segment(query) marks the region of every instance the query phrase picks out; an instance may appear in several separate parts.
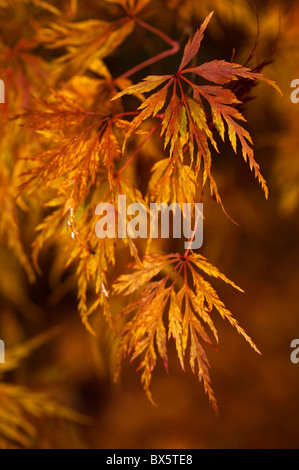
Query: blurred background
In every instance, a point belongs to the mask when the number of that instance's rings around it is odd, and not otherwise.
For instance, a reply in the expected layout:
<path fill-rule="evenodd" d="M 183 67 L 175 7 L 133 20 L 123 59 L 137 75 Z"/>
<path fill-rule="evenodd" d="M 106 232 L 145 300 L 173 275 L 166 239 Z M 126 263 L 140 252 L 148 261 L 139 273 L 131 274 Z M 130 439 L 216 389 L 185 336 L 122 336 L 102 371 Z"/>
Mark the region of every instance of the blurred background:
<path fill-rule="evenodd" d="M 291 341 L 299 336 L 298 298 L 299 286 L 298 216 L 299 196 L 299 134 L 297 128 L 299 105 L 291 102 L 291 81 L 299 78 L 299 4 L 295 1 L 204 0 L 150 0 L 140 17 L 184 44 L 211 10 L 215 11 L 200 51 L 199 60 L 230 59 L 235 49 L 234 61 L 243 65 L 254 48 L 250 67 L 269 62 L 262 72 L 280 86 L 284 98 L 263 83 L 254 88 L 244 111 L 254 143 L 255 157 L 269 186 L 269 197 L 267 201 L 247 164 L 226 145 L 213 161 L 215 179 L 226 210 L 238 226 L 228 219 L 214 200 L 208 197 L 204 201 L 204 242 L 200 253 L 243 289 L 243 294 L 219 282 L 214 284 L 220 297 L 262 352 L 261 357 L 225 322 L 213 314 L 219 335 L 219 350 L 207 349 L 211 367 L 211 379 L 220 410 L 219 416 L 215 415 L 200 384 L 187 367 L 185 372 L 181 371 L 173 343 L 169 342 L 169 376 L 159 362 L 153 376 L 152 391 L 157 407 L 149 403 L 142 389 L 136 363 L 124 363 L 120 380 L 115 384 L 112 377 L 116 340 L 101 315 L 96 316 L 97 339 L 86 331 L 77 312 L 76 289 L 70 270 L 61 274 L 59 250 L 64 250 L 59 239 L 45 244 L 40 256 L 41 273 L 34 282 L 29 260 L 36 227 L 43 217 L 42 203 L 48 196 L 32 194 L 16 204 L 15 179 L 28 146 L 34 150 L 30 135 L 14 121 L 7 124 L 10 118 L 28 104 L 31 92 L 37 96 L 51 77 L 50 63 L 58 52 L 45 49 L 35 41 L 39 28 L 57 20 L 56 8 L 63 12 L 62 20 L 116 19 L 122 16 L 119 6 L 111 2 L 83 1 L 44 2 L 0 0 L 0 77 L 8 83 L 6 104 L 1 105 L 0 254 L 0 338 L 5 341 L 10 366 L 0 365 L 0 443 L 1 447 L 71 448 L 298 448 L 298 419 L 299 364 L 290 362 Z M 116 76 L 165 48 L 163 42 L 137 26 L 135 30 L 105 61 L 112 75 Z M 160 158 L 158 142 L 153 139 L 141 152 L 136 163 L 136 180 L 142 190 L 148 169 Z M 134 83 L 148 74 L 172 73 L 178 65 L 178 56 L 172 56 L 131 77 Z M 112 300 L 112 311 L 119 309 L 118 300 Z M 170 252 L 173 248 L 164 244 L 163 249 Z M 15 420 L 9 419 L 9 413 L 14 413 Z M 81 414 L 92 419 L 87 423 Z M 70 415 L 74 409 L 81 415 Z M 36 344 L 29 343 L 36 337 Z"/>

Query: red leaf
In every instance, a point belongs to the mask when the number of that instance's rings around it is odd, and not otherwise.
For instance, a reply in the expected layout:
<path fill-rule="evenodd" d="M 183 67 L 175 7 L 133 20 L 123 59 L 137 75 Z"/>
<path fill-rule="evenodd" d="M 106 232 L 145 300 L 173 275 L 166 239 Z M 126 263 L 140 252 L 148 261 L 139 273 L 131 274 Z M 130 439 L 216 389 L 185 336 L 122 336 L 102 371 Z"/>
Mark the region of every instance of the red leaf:
<path fill-rule="evenodd" d="M 282 94 L 280 89 L 275 82 L 264 77 L 261 73 L 257 73 L 253 72 L 248 68 L 235 63 L 231 63 L 224 60 L 216 60 L 209 62 L 207 62 L 199 66 L 188 69 L 188 72 L 197 74 L 209 81 L 222 85 L 227 83 L 240 77 L 252 80 L 258 79 L 262 80 L 271 85 L 281 94 Z M 187 73 L 187 70 L 183 71 Z"/>
<path fill-rule="evenodd" d="M 201 42 L 203 38 L 204 32 L 214 12 L 212 11 L 206 18 L 200 28 L 195 34 L 192 40 L 190 38 L 189 40 L 185 47 L 183 56 L 182 61 L 180 65 L 179 70 L 180 71 L 188 64 L 197 53 L 200 47 Z"/>

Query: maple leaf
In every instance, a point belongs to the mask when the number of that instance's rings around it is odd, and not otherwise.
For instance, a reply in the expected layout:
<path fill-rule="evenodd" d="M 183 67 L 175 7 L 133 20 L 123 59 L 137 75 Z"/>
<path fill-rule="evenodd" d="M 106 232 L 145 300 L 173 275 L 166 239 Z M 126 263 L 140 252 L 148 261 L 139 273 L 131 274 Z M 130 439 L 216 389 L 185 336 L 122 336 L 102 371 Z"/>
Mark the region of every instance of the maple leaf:
<path fill-rule="evenodd" d="M 212 61 L 197 67 L 185 68 L 198 52 L 206 28 L 212 16 L 213 12 L 205 20 L 202 25 L 185 47 L 182 60 L 176 75 L 148 76 L 143 81 L 116 94 L 111 100 L 117 99 L 125 95 L 140 93 L 147 93 L 161 86 L 159 90 L 151 94 L 139 107 L 140 112 L 133 120 L 125 138 L 124 145 L 132 132 L 136 130 L 144 120 L 158 116 L 162 121 L 161 135 L 165 134 L 164 143 L 165 148 L 170 144 L 170 157 L 174 157 L 173 164 L 177 165 L 179 159 L 183 162 L 184 146 L 189 148 L 192 163 L 196 144 L 197 148 L 196 171 L 197 176 L 202 159 L 204 161 L 203 184 L 209 179 L 211 195 L 215 195 L 217 200 L 221 205 L 221 200 L 217 190 L 216 183 L 211 173 L 211 156 L 209 143 L 218 151 L 217 145 L 209 125 L 209 119 L 200 97 L 205 99 L 210 105 L 214 125 L 223 140 L 225 135 L 225 122 L 227 126 L 229 139 L 235 152 L 237 152 L 237 136 L 240 142 L 244 159 L 249 161 L 250 170 L 254 169 L 255 176 L 259 181 L 267 198 L 268 192 L 266 183 L 260 172 L 260 168 L 254 158 L 250 134 L 237 121 L 247 121 L 235 106 L 240 103 L 232 91 L 221 86 L 241 77 L 252 80 L 263 80 L 280 92 L 279 86 L 259 73 L 252 72 L 249 68 L 243 67 L 237 64 L 224 61 Z M 202 86 L 196 85 L 184 76 L 189 73 L 193 73 L 217 84 L 217 86 L 212 85 Z M 190 86 L 193 92 L 193 98 L 188 97 L 183 88 L 184 81 Z M 172 85 L 173 92 L 167 105 L 168 92 Z M 177 92 L 178 88 L 180 93 L 180 98 Z M 165 108 L 164 114 L 160 113 Z"/>
<path fill-rule="evenodd" d="M 142 369 L 141 379 L 147 396 L 154 403 L 149 387 L 152 373 L 157 361 L 157 352 L 163 361 L 168 371 L 167 338 L 174 337 L 178 356 L 182 368 L 184 369 L 184 359 L 189 343 L 189 363 L 193 373 L 197 372 L 199 380 L 203 380 L 205 390 L 213 407 L 217 412 L 217 403 L 211 385 L 209 371 L 210 365 L 201 342 L 203 341 L 215 347 L 214 343 L 206 331 L 204 324 L 208 325 L 217 343 L 219 338 L 211 316 L 212 309 L 215 308 L 223 318 L 228 320 L 249 343 L 255 351 L 260 353 L 256 346 L 220 300 L 214 288 L 203 277 L 198 271 L 202 271 L 208 275 L 221 280 L 239 290 L 244 292 L 203 257 L 188 250 L 184 257 L 178 254 L 161 255 L 155 254 L 145 255 L 141 263 L 135 263 L 130 266 L 133 271 L 129 274 L 124 274 L 119 277 L 114 284 L 114 293 L 119 294 L 130 295 L 138 292 L 138 298 L 123 309 L 122 315 L 128 315 L 132 318 L 126 323 L 120 333 L 121 339 L 119 347 L 116 371 L 116 379 L 120 371 L 121 363 L 126 356 L 130 356 L 131 361 L 141 356 L 140 369 Z M 183 270 L 184 276 L 183 287 L 177 288 L 179 275 Z M 193 289 L 188 284 L 187 269 L 192 273 Z M 165 311 L 168 304 L 168 334 L 165 325 Z M 155 280 L 159 276 L 161 280 Z"/>
<path fill-rule="evenodd" d="M 46 187 L 55 187 L 59 179 L 58 193 L 61 193 L 63 189 L 64 195 L 72 187 L 72 196 L 75 202 L 75 206 L 82 203 L 99 176 L 99 169 L 100 163 L 105 168 L 111 191 L 115 183 L 114 172 L 116 161 L 122 157 L 120 142 L 130 123 L 116 116 L 89 111 L 76 103 L 70 98 L 63 94 L 52 91 L 52 97 L 48 100 L 34 99 L 34 106 L 21 116 L 25 121 L 27 127 L 32 128 L 48 143 L 50 139 L 50 148 L 35 155 L 29 155 L 26 159 L 32 163 L 31 168 L 23 173 L 22 177 L 25 179 L 20 188 L 25 188 L 34 180 Z"/>

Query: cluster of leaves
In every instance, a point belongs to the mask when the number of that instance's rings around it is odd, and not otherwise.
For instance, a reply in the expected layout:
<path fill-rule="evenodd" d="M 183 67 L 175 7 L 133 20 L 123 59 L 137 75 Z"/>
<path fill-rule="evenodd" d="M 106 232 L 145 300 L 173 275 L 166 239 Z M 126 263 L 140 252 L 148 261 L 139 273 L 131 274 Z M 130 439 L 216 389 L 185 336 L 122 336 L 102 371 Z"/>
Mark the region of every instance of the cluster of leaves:
<path fill-rule="evenodd" d="M 244 159 L 249 162 L 250 168 L 258 179 L 267 197 L 268 197 L 268 189 L 265 181 L 260 172 L 260 168 L 254 158 L 253 149 L 248 143 L 253 144 L 249 133 L 237 121 L 247 121 L 234 105 L 241 103 L 231 89 L 222 87 L 240 77 L 251 80 L 263 80 L 281 92 L 276 84 L 259 73 L 255 73 L 250 70 L 235 63 L 218 60 L 208 62 L 196 67 L 185 68 L 198 52 L 204 33 L 213 13 L 211 13 L 194 36 L 185 47 L 183 57 L 177 73 L 175 75 L 149 76 L 142 82 L 132 86 L 117 94 L 113 99 L 129 94 L 149 92 L 166 82 L 164 86 L 156 92 L 151 94 L 139 107 L 140 112 L 133 120 L 125 140 L 137 129 L 144 120 L 157 115 L 165 106 L 169 88 L 173 86 L 172 94 L 162 117 L 162 127 L 161 136 L 165 133 L 164 150 L 169 143 L 169 164 L 177 166 L 179 161 L 183 164 L 184 158 L 184 150 L 189 149 L 192 164 L 194 157 L 194 148 L 196 143 L 196 164 L 195 177 L 197 178 L 202 159 L 204 163 L 203 180 L 203 187 L 208 179 L 210 183 L 210 192 L 220 203 L 220 198 L 215 181 L 211 173 L 211 155 L 209 147 L 209 141 L 218 152 L 217 145 L 209 125 L 208 119 L 202 101 L 203 97 L 210 106 L 213 124 L 223 141 L 225 140 L 225 122 L 227 126 L 228 137 L 235 152 L 237 151 L 237 136 L 240 142 Z M 191 73 L 217 85 L 196 85 L 184 76 Z M 191 88 L 193 97 L 191 98 L 184 92 L 182 84 L 184 80 Z M 180 92 L 180 98 L 177 94 L 178 88 Z M 156 183 L 160 183 L 159 179 Z"/>
<path fill-rule="evenodd" d="M 217 411 L 217 405 L 210 382 L 209 369 L 210 365 L 201 341 L 216 347 L 205 329 L 204 324 L 208 326 L 212 333 L 216 342 L 218 342 L 218 335 L 211 317 L 213 307 L 217 310 L 223 319 L 227 319 L 258 353 L 259 352 L 255 345 L 226 308 L 211 285 L 200 273 L 202 271 L 210 276 L 220 279 L 241 291 L 239 287 L 222 274 L 202 256 L 194 253 L 189 254 L 187 250 L 184 256 L 177 254 L 163 255 L 153 254 L 145 256 L 141 264 L 132 265 L 133 273 L 120 275 L 114 287 L 116 293 L 127 295 L 141 291 L 138 299 L 130 303 L 123 311 L 123 315 L 129 315 L 134 314 L 131 320 L 126 323 L 121 332 L 122 338 L 118 354 L 118 372 L 122 360 L 127 354 L 131 355 L 131 361 L 145 353 L 140 365 L 142 371 L 142 382 L 148 397 L 153 402 L 152 396 L 149 388 L 152 372 L 156 364 L 157 356 L 155 348 L 163 360 L 166 370 L 168 370 L 167 348 L 167 339 L 173 337 L 181 367 L 184 371 L 184 358 L 188 344 L 191 370 L 196 374 L 196 366 L 199 380 L 203 380 L 205 390 L 215 411 Z M 183 271 L 184 278 L 183 286 L 176 292 L 176 286 L 179 275 Z M 164 312 L 168 304 L 168 334 L 163 320 Z M 158 281 L 152 279 L 161 274 L 166 270 L 171 271 Z M 190 282 L 188 274 L 191 275 L 192 282 Z M 170 269 L 171 264 L 175 267 Z"/>
<path fill-rule="evenodd" d="M 142 381 L 148 397 L 152 400 L 149 388 L 158 353 L 167 367 L 167 340 L 174 339 L 180 364 L 184 370 L 184 358 L 188 349 L 191 369 L 202 381 L 213 407 L 217 408 L 209 377 L 209 364 L 202 342 L 215 346 L 218 337 L 212 318 L 212 310 L 216 309 L 258 351 L 254 344 L 223 304 L 212 285 L 202 277 L 201 272 L 225 282 L 239 289 L 202 256 L 187 248 L 184 254 L 158 254 L 149 239 L 145 255 L 138 243 L 128 236 L 120 241 L 109 238 L 99 239 L 95 233 L 95 210 L 98 203 L 109 202 L 117 209 L 118 195 L 127 195 L 127 204 L 140 201 L 148 207 L 150 202 L 195 202 L 207 185 L 209 193 L 224 208 L 212 170 L 212 151 L 218 152 L 217 133 L 224 142 L 227 135 L 235 154 L 239 149 L 268 197 L 267 185 L 254 158 L 250 133 L 239 123 L 247 121 L 238 108 L 241 102 L 232 90 L 232 84 L 239 80 L 253 81 L 262 80 L 280 91 L 276 84 L 259 73 L 233 62 L 218 59 L 195 66 L 198 51 L 213 13 L 209 14 L 185 46 L 180 64 L 175 74 L 146 76 L 140 83 L 133 84 L 130 76 L 179 51 L 180 44 L 140 18 L 143 10 L 150 7 L 151 0 L 102 0 L 101 8 L 113 7 L 111 13 L 116 13 L 116 20 L 95 19 L 72 21 L 46 2 L 36 0 L 31 3 L 55 16 L 55 21 L 36 26 L 34 39 L 18 42 L 12 50 L 20 52 L 16 63 L 11 48 L 5 49 L 1 70 L 13 72 L 19 83 L 28 84 L 21 101 L 14 101 L 13 86 L 9 91 L 9 97 L 1 115 L 7 142 L 1 144 L 1 158 L 5 163 L 0 174 L 7 209 L 0 225 L 0 235 L 10 234 L 10 244 L 33 282 L 36 272 L 41 273 L 37 257 L 48 239 L 52 239 L 61 250 L 57 250 L 57 263 L 62 272 L 71 265 L 78 285 L 78 307 L 83 323 L 92 334 L 96 334 L 91 315 L 96 311 L 104 313 L 110 327 L 118 332 L 120 339 L 116 371 L 117 376 L 122 360 L 128 355 L 133 359 L 141 357 Z M 133 32 L 136 25 L 165 41 L 172 48 L 151 58 L 114 78 L 105 59 L 112 56 Z M 24 211 L 33 206 L 38 194 L 43 204 L 45 216 L 35 228 L 38 233 L 33 242 L 33 267 L 22 247 L 16 221 L 17 203 Z M 155 141 L 163 157 L 153 165 L 146 193 L 138 186 L 135 163 L 146 143 L 153 142 L 158 129 L 162 138 Z M 127 295 L 136 293 L 137 299 L 123 306 L 122 315 L 118 316 L 110 309 L 110 298 L 113 293 Z M 134 260 L 131 273 L 123 274 L 123 247 Z M 26 142 L 25 147 L 15 149 L 9 136 L 14 128 L 17 133 L 16 142 Z M 34 69 L 35 80 L 31 83 L 28 77 L 27 65 Z M 130 96 L 142 103 L 133 109 Z M 207 333 L 204 324 L 211 330 L 214 340 Z M 11 2 L 0 2 L 1 7 L 7 7 Z M 12 112 L 19 120 L 10 120 Z M 76 1 L 71 14 L 76 15 Z M 25 126 L 19 127 L 20 118 Z M 45 76 L 49 86 L 43 84 Z M 123 10 L 125 16 L 117 17 Z M 113 285 L 115 274 L 118 278 Z"/>

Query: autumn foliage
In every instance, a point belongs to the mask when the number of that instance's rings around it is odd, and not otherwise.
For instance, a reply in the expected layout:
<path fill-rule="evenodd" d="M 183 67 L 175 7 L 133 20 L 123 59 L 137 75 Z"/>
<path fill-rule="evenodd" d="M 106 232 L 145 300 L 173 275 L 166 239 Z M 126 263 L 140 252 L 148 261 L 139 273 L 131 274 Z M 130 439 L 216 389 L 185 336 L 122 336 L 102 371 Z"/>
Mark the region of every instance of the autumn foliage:
<path fill-rule="evenodd" d="M 105 328 L 111 333 L 115 380 L 120 375 L 122 362 L 129 358 L 138 362 L 145 394 L 154 403 L 150 388 L 153 370 L 160 359 L 168 371 L 168 344 L 173 341 L 182 370 L 189 366 L 202 382 L 213 408 L 217 411 L 217 404 L 210 380 L 208 347 L 217 349 L 218 335 L 214 320 L 216 313 L 229 322 L 259 354 L 257 347 L 219 297 L 211 282 L 216 278 L 243 292 L 204 256 L 190 248 L 183 250 L 180 243 L 166 245 L 152 240 L 98 238 L 95 233 L 97 203 L 109 202 L 117 209 L 117 196 L 126 195 L 128 204 L 141 201 L 148 209 L 150 203 L 205 203 L 206 198 L 214 198 L 230 220 L 213 171 L 213 163 L 224 145 L 246 161 L 267 198 L 269 190 L 253 151 L 253 140 L 248 130 L 243 110 L 253 88 L 260 80 L 280 93 L 278 85 L 261 72 L 266 62 L 239 64 L 233 58 L 203 60 L 208 30 L 214 19 L 212 11 L 192 33 L 181 25 L 181 39 L 174 39 L 151 23 L 152 0 L 103 0 L 97 3 L 94 16 L 81 15 L 76 1 L 63 2 L 63 7 L 39 0 L 11 2 L 0 0 L 2 32 L 0 65 L 1 77 L 7 85 L 5 104 L 1 105 L 1 163 L 0 172 L 2 208 L 0 222 L 0 235 L 25 271 L 31 284 L 44 274 L 41 260 L 49 249 L 53 254 L 53 270 L 60 298 L 76 287 L 78 313 L 89 334 L 100 339 L 99 318 L 105 317 Z M 81 422 L 87 418 L 38 395 L 32 395 L 32 406 L 26 402 L 28 390 L 0 382 L 1 445 L 5 447 L 10 440 L 21 446 L 30 446 L 31 429 L 25 418 L 26 413 L 36 416 L 47 414 Z M 161 49 L 143 57 L 141 44 L 139 57 L 127 59 L 132 66 L 125 71 L 117 58 L 128 54 L 137 27 L 160 44 Z M 7 363 L 0 366 L 1 378 L 33 350 L 56 334 L 49 331 L 7 353 Z M 10 38 L 4 27 L 5 19 L 19 5 L 18 21 L 24 25 L 25 36 Z M 14 409 L 22 424 L 13 423 L 6 410 Z M 30 221 L 24 237 L 21 214 L 26 214 Z M 152 146 L 154 157 L 150 160 L 142 150 L 148 145 Z M 30 252 L 23 247 L 30 240 Z"/>

